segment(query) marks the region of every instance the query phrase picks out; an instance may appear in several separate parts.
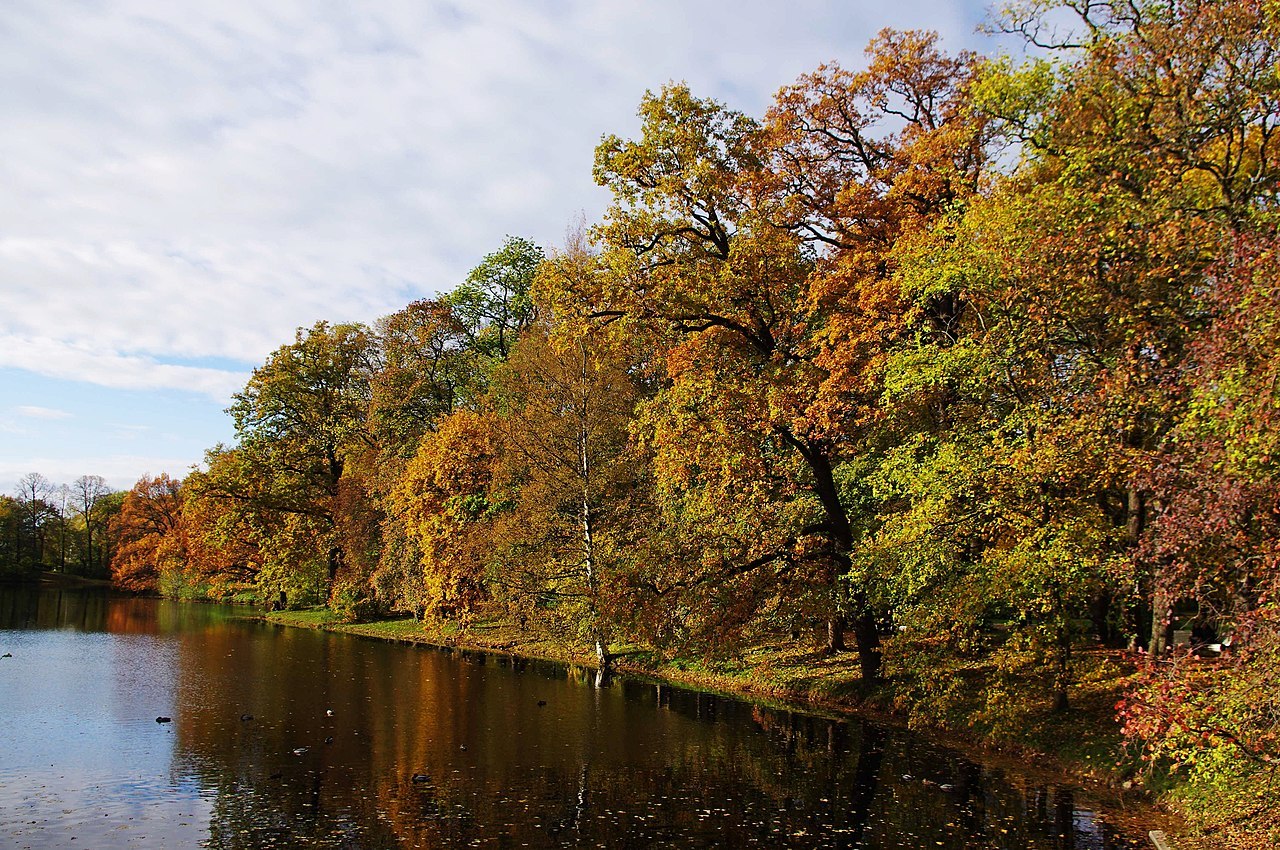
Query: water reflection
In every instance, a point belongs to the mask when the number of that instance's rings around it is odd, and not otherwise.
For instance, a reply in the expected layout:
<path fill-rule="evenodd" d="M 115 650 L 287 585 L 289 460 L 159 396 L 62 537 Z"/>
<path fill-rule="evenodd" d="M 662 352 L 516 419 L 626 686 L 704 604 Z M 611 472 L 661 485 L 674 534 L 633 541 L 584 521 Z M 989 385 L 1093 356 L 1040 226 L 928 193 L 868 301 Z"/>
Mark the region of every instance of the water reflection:
<path fill-rule="evenodd" d="M 359 848 L 490 846 L 961 848 L 1104 850 L 1134 846 L 1097 812 L 1077 803 L 1068 789 L 1045 786 L 980 765 L 897 731 L 858 721 L 830 720 L 628 679 L 597 689 L 589 673 L 549 665 L 406 647 L 238 620 L 233 609 L 59 592 L 0 590 L 0 647 L 15 654 L 0 667 L 0 733 L 30 753 L 0 756 L 0 836 L 39 847 L 41 834 L 65 837 L 69 822 L 86 846 L 140 846 L 138 831 L 125 843 L 116 828 L 129 817 L 146 819 L 159 847 L 198 842 L 217 848 L 304 846 Z M 63 781 L 81 790 L 46 800 L 19 789 Z M 18 727 L 42 710 L 47 716 L 44 745 Z M 91 728 L 99 753 L 87 758 L 74 731 Z M 89 772 L 71 782 L 68 771 L 83 763 Z M 159 713 L 172 714 L 172 729 L 154 723 Z M 48 829 L 34 832 L 26 821 L 44 818 Z"/>

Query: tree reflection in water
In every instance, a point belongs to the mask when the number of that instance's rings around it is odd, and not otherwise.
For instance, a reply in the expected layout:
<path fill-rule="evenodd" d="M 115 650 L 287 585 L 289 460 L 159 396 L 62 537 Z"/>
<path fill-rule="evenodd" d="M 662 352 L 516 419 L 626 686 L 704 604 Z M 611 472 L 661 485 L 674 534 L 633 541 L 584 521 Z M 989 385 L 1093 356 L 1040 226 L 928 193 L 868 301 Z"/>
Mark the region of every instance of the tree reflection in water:
<path fill-rule="evenodd" d="M 226 609 L 142 600 L 16 600 L 0 591 L 0 621 L 29 629 L 68 628 L 170 643 L 172 669 L 158 672 L 173 688 L 174 743 L 167 781 L 171 787 L 193 788 L 211 804 L 206 846 L 217 848 L 296 846 L 359 848 L 466 846 L 785 846 L 790 847 L 1105 850 L 1141 846 L 1124 838 L 1097 812 L 1078 804 L 1069 789 L 1045 786 L 977 764 L 906 733 L 855 719 L 829 719 L 626 678 L 598 688 L 592 672 L 547 664 L 409 647 L 240 620 Z"/>

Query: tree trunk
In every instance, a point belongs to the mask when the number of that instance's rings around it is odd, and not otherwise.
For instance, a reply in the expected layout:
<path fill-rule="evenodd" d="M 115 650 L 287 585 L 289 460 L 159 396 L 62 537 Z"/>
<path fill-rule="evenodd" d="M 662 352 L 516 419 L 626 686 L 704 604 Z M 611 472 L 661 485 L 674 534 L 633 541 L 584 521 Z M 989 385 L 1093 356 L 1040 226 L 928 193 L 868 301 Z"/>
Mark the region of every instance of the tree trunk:
<path fill-rule="evenodd" d="M 845 637 L 846 620 L 843 615 L 835 614 L 827 620 L 827 654 L 835 654 L 846 650 Z"/>
<path fill-rule="evenodd" d="M 1173 599 L 1170 593 L 1157 582 L 1156 588 L 1153 594 L 1151 629 L 1151 635 L 1149 645 L 1150 650 L 1149 657 L 1152 664 L 1164 657 L 1168 650 L 1172 641 L 1173 621 Z"/>
<path fill-rule="evenodd" d="M 1126 535 L 1128 542 L 1131 546 L 1136 546 L 1145 527 L 1145 495 L 1139 490 L 1130 486 L 1127 492 L 1126 523 Z"/>
<path fill-rule="evenodd" d="M 593 472 L 589 445 L 588 414 L 589 397 L 588 386 L 588 357 L 585 342 L 581 347 L 580 401 L 578 439 L 580 487 L 580 519 L 584 568 L 587 587 L 590 628 L 597 661 L 597 686 L 604 686 L 611 671 L 612 659 L 607 650 L 607 641 L 601 626 L 597 602 L 599 589 L 594 546 L 594 513 L 591 507 L 591 486 Z"/>
<path fill-rule="evenodd" d="M 859 658 L 860 670 L 864 683 L 873 684 L 880 680 L 882 667 L 881 649 L 879 632 L 875 618 L 871 613 L 864 610 L 853 622 L 855 636 Z"/>
<path fill-rule="evenodd" d="M 826 532 L 838 554 L 838 564 L 848 567 L 848 559 L 854 544 L 854 534 L 846 511 L 840 500 L 831 462 L 823 446 L 803 441 L 784 431 L 783 436 L 805 459 L 813 475 L 813 490 L 823 507 L 826 520 Z M 879 636 L 874 617 L 869 613 L 864 592 L 857 591 L 852 601 L 854 609 L 860 612 L 854 622 L 854 633 L 864 682 L 871 683 L 878 681 L 881 669 Z M 831 626 L 840 615 L 836 614 L 828 624 L 828 650 L 839 651 L 833 646 Z M 836 630 L 843 644 L 842 630 Z M 834 576 L 833 585 L 840 577 Z"/>

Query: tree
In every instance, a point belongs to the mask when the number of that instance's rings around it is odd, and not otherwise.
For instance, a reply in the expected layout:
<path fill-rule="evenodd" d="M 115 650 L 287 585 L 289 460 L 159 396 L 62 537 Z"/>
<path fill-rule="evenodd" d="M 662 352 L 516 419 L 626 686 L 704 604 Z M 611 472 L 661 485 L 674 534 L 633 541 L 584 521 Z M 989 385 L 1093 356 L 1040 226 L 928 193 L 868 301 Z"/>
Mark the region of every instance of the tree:
<path fill-rule="evenodd" d="M 76 509 L 84 525 L 85 536 L 84 553 L 84 565 L 88 573 L 93 574 L 95 564 L 94 531 L 98 528 L 101 521 L 96 511 L 104 496 L 111 492 L 103 477 L 95 475 L 82 475 L 74 481 L 73 492 Z"/>
<path fill-rule="evenodd" d="M 753 530 L 740 567 L 781 566 L 783 574 L 803 570 L 816 586 L 826 586 L 830 651 L 843 649 L 843 611 L 852 615 L 864 677 L 873 682 L 881 669 L 877 617 L 864 583 L 843 584 L 861 528 L 838 479 L 841 463 L 867 452 L 879 350 L 902 331 L 893 296 L 888 254 L 902 230 L 940 217 L 977 184 L 984 136 L 958 103 L 971 73 L 971 57 L 947 58 L 935 49 L 933 36 L 886 32 L 871 46 L 871 68 L 858 75 L 827 67 L 783 92 L 764 126 L 674 86 L 641 103 L 642 135 L 636 142 L 607 137 L 597 150 L 596 178 L 616 195 L 607 222 L 598 229 L 614 279 L 594 294 L 599 316 L 624 315 L 668 325 L 677 337 L 666 354 L 673 388 L 660 394 L 655 405 L 669 407 L 664 427 L 704 428 L 700 449 L 713 455 L 674 464 L 685 469 L 743 469 L 748 481 L 773 482 L 762 498 L 772 504 L 781 525 Z M 734 423 L 722 441 L 697 422 L 696 405 L 711 405 Z M 758 501 L 744 508 L 733 537 L 763 516 Z M 937 319 L 945 323 L 947 305 L 938 304 Z M 733 473 L 715 487 L 727 490 Z"/>
<path fill-rule="evenodd" d="M 49 500 L 55 491 L 54 485 L 41 474 L 32 472 L 22 477 L 19 482 L 16 493 L 22 516 L 22 540 L 20 544 L 19 560 L 31 568 L 40 569 L 44 562 L 47 526 L 55 511 Z"/>
<path fill-rule="evenodd" d="M 398 518 L 414 547 L 417 563 L 402 564 L 405 573 L 395 590 L 402 604 L 419 614 L 429 610 L 439 615 L 469 619 L 476 605 L 487 597 L 486 579 L 493 548 L 491 537 L 492 516 L 500 507 L 503 496 L 494 492 L 492 479 L 498 448 L 490 414 L 463 407 L 438 422 L 436 428 L 422 440 L 417 453 L 406 468 L 389 500 L 390 513 Z"/>
<path fill-rule="evenodd" d="M 133 591 L 155 591 L 165 574 L 180 573 L 185 565 L 187 551 L 180 481 L 162 473 L 155 477 L 144 475 L 126 495 L 113 526 L 119 545 L 111 563 L 112 579 L 117 586 Z"/>
<path fill-rule="evenodd" d="M 72 493 L 71 488 L 65 484 L 61 484 L 56 487 L 51 495 L 52 519 L 51 523 L 57 536 L 58 560 L 58 570 L 65 573 L 67 569 L 67 558 L 70 540 L 70 516 L 69 505 L 71 501 Z"/>
<path fill-rule="evenodd" d="M 526 239 L 508 236 L 501 249 L 486 256 L 461 285 L 446 296 L 445 301 L 465 330 L 469 349 L 491 360 L 505 360 L 521 331 L 528 327 L 533 317 L 533 307 L 529 294 L 537 269 L 543 258 L 542 249 Z"/>
<path fill-rule="evenodd" d="M 246 498 L 244 494 L 253 493 L 260 484 L 253 467 L 243 462 L 244 453 L 219 445 L 205 452 L 204 469 L 194 469 L 183 482 L 183 515 L 187 533 L 187 569 L 193 579 L 208 587 L 211 594 L 218 597 L 257 585 L 264 561 L 262 547 L 272 547 L 271 531 L 277 518 L 274 512 L 263 504 L 267 500 Z M 265 598 L 267 588 L 261 587 Z"/>
<path fill-rule="evenodd" d="M 609 599 L 617 596 L 635 529 L 629 510 L 633 492 L 643 477 L 635 455 L 629 449 L 628 428 L 641 395 L 640 387 L 602 328 L 566 322 L 550 335 L 545 327 L 532 326 L 523 336 L 494 380 L 495 425 L 501 448 L 495 475 L 497 487 L 511 494 L 511 508 L 495 517 L 495 536 L 503 548 L 496 584 L 527 611 L 548 610 L 566 627 L 579 630 L 595 654 L 600 671 L 608 671 L 612 660 L 609 650 L 613 620 Z"/>
<path fill-rule="evenodd" d="M 368 330 L 361 325 L 330 325 L 320 321 L 308 331 L 298 330 L 294 343 L 281 347 L 257 370 L 230 407 L 240 444 L 237 451 L 243 474 L 227 480 L 232 486 L 218 491 L 206 486 L 205 495 L 253 502 L 280 517 L 279 527 L 290 541 L 306 540 L 305 546 L 325 551 L 330 589 L 344 563 L 344 548 L 337 532 L 337 506 L 349 452 L 368 441 L 364 425 L 370 401 L 370 377 L 375 344 Z"/>
<path fill-rule="evenodd" d="M 0 571 L 7 575 L 19 574 L 24 570 L 21 559 L 23 535 L 23 523 L 22 508 L 17 499 L 6 495 L 0 495 Z"/>

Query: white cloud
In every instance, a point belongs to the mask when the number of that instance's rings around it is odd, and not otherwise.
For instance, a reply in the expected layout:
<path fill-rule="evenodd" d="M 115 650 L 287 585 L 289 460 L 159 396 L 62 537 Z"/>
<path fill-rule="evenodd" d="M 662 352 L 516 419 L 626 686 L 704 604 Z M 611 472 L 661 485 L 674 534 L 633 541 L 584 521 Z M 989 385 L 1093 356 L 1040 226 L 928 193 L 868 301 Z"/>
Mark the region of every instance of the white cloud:
<path fill-rule="evenodd" d="M 590 178 L 592 148 L 603 132 L 630 129 L 640 93 L 676 77 L 758 112 L 772 91 L 837 52 L 857 63 L 860 45 L 884 22 L 839 3 L 570 3 L 493 2 L 457 7 L 445 3 L 401 2 L 362 5 L 228 2 L 198 6 L 153 1 L 69 5 L 39 1 L 9 4 L 0 38 L 1 106 L 0 175 L 7 190 L 0 202 L 0 330 L 126 353 L 233 356 L 254 363 L 301 325 L 320 319 L 370 319 L 422 293 L 450 287 L 508 232 L 554 242 L 581 208 L 596 214 L 605 200 Z M 906 1 L 894 16 L 962 33 L 971 25 L 957 5 Z"/>
<path fill-rule="evenodd" d="M 246 383 L 248 374 L 217 369 L 161 363 L 144 356 L 124 355 L 48 338 L 21 338 L 0 333 L 0 367 L 16 367 L 56 378 L 80 380 L 107 387 L 123 389 L 174 389 L 204 394 L 217 402 L 225 402 Z M 28 405 L 26 409 L 40 409 Z"/>
<path fill-rule="evenodd" d="M 63 410 L 33 405 L 20 405 L 15 408 L 16 413 L 20 416 L 28 418 L 48 420 L 55 420 L 68 419 L 72 418 L 73 414 Z"/>

